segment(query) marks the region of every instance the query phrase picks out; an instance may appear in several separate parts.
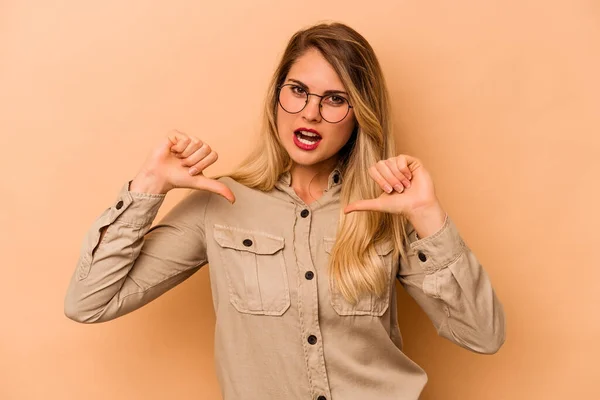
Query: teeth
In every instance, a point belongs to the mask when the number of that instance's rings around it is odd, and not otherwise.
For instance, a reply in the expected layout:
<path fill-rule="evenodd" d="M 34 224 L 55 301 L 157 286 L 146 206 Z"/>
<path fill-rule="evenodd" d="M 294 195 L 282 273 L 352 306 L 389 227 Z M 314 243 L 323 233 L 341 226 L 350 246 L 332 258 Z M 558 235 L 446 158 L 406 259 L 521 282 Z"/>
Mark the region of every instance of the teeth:
<path fill-rule="evenodd" d="M 298 131 L 301 133 L 306 136 L 313 137 L 319 137 L 319 135 L 311 132 L 303 131 Z"/>
<path fill-rule="evenodd" d="M 317 142 L 315 142 L 301 138 L 302 137 L 298 137 L 298 139 L 301 143 L 311 146 L 309 145 L 313 145 Z"/>

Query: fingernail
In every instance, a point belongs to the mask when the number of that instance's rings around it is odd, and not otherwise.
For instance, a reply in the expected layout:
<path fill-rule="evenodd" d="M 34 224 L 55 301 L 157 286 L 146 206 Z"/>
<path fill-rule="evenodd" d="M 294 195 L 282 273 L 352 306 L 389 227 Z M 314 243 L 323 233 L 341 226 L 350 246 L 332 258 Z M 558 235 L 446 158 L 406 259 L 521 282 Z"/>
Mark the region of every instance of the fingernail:
<path fill-rule="evenodd" d="M 384 191 L 388 193 L 388 194 L 391 193 L 393 189 L 392 188 L 390 185 L 386 184 L 384 187 Z"/>
<path fill-rule="evenodd" d="M 199 171 L 195 168 L 191 168 L 189 169 L 189 173 L 190 175 L 194 175 Z"/>
<path fill-rule="evenodd" d="M 398 184 L 399 185 L 395 185 L 394 188 L 398 193 L 402 193 L 404 189 L 404 187 L 403 186 Z"/>
<path fill-rule="evenodd" d="M 408 188 L 410 188 L 411 184 L 410 181 L 406 180 L 404 180 L 402 181 L 404 185 Z"/>

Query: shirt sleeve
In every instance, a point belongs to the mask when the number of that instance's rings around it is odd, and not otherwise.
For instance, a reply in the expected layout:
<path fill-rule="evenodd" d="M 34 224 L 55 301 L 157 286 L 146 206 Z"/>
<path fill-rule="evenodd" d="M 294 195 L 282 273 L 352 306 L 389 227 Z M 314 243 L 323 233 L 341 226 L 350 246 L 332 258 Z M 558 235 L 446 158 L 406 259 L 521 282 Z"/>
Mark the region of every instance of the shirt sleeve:
<path fill-rule="evenodd" d="M 425 238 L 416 239 L 416 232 L 411 225 L 408 230 L 408 243 L 406 247 L 408 263 L 401 259 L 398 278 L 402 285 L 421 307 L 431 320 L 440 335 L 465 348 L 477 353 L 492 354 L 498 351 L 505 340 L 505 319 L 503 307 L 497 297 L 487 274 L 473 253 L 464 242 L 452 220 L 447 216 L 443 226 L 439 231 Z"/>
<path fill-rule="evenodd" d="M 164 194 L 137 193 L 129 191 L 130 180 L 122 188 L 114 205 L 105 210 L 93 223 L 84 238 L 75 270 L 71 278 L 64 301 L 64 312 L 67 317 L 78 322 L 89 323 L 108 321 L 138 309 L 185 280 L 207 263 L 204 219 L 210 192 L 196 190 L 186 196 L 168 212 L 158 224 L 151 226 L 165 197 Z M 101 231 L 107 226 L 105 234 L 100 242 Z"/>

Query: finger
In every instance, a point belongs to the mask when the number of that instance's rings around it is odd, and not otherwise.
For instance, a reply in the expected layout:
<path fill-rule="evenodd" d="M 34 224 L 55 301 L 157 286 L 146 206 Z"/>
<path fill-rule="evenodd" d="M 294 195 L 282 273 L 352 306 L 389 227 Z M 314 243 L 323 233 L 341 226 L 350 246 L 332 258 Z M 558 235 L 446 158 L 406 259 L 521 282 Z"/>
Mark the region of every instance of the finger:
<path fill-rule="evenodd" d="M 393 191 L 393 188 L 381 174 L 378 169 L 376 163 L 376 165 L 369 168 L 369 174 L 384 191 L 389 194 Z"/>
<path fill-rule="evenodd" d="M 176 136 L 176 134 L 179 132 L 176 130 L 170 130 L 168 135 L 167 137 L 170 143 L 171 143 L 171 147 L 176 144 L 178 140 Z"/>
<path fill-rule="evenodd" d="M 190 175 L 195 175 L 201 172 L 205 169 L 212 164 L 217 161 L 219 155 L 215 152 L 213 151 L 197 163 L 192 166 L 189 170 Z"/>
<path fill-rule="evenodd" d="M 188 135 L 178 131 L 173 130 L 169 136 L 169 138 L 173 144 L 171 147 L 171 151 L 178 154 L 182 152 L 186 148 L 188 144 L 191 140 Z"/>
<path fill-rule="evenodd" d="M 409 155 L 403 154 L 400 156 L 398 156 L 403 158 L 406 164 L 406 169 L 403 169 L 401 166 L 400 169 L 404 173 L 408 172 L 410 174 L 408 179 L 412 179 L 413 176 L 415 171 L 422 166 L 422 162 L 417 158 Z"/>
<path fill-rule="evenodd" d="M 206 157 L 206 156 L 210 154 L 212 150 L 211 150 L 210 146 L 205 143 L 203 145 L 191 154 L 181 161 L 181 165 L 185 167 L 190 167 L 196 164 Z"/>
<path fill-rule="evenodd" d="M 344 209 L 345 214 L 356 211 L 383 211 L 378 197 L 375 199 L 359 200 L 348 205 Z"/>
<path fill-rule="evenodd" d="M 172 145 L 171 151 L 175 152 L 181 158 L 181 154 L 191 142 L 190 138 L 186 136 L 187 137 L 182 137 L 178 139 L 177 143 L 173 146 Z"/>
<path fill-rule="evenodd" d="M 186 147 L 181 153 L 181 157 L 183 158 L 187 158 L 188 157 L 200 148 L 202 147 L 204 143 L 199 139 L 195 137 L 190 137 L 190 141 Z"/>
<path fill-rule="evenodd" d="M 410 181 L 412 178 L 412 173 L 409 167 L 409 162 L 408 158 L 409 156 L 402 155 L 395 158 L 396 163 L 396 166 L 401 173 Z M 413 160 L 417 160 L 415 159 L 413 158 Z"/>
<path fill-rule="evenodd" d="M 410 180 L 411 174 L 407 167 L 402 168 L 398 166 L 402 166 L 402 165 L 406 166 L 405 160 L 403 161 L 398 161 L 398 157 L 394 157 L 387 160 L 386 159 L 386 163 L 396 178 L 397 178 L 402 182 L 405 187 L 410 187 Z M 401 163 L 404 162 L 404 164 Z"/>
<path fill-rule="evenodd" d="M 223 183 L 213 179 L 202 176 L 198 176 L 198 180 L 195 186 L 197 189 L 206 190 L 220 195 L 226 199 L 232 204 L 236 201 L 235 196 L 231 190 Z"/>
<path fill-rule="evenodd" d="M 168 137 L 172 145 L 176 145 L 181 139 L 187 136 L 184 132 L 179 131 L 175 129 L 171 129 L 169 132 Z"/>
<path fill-rule="evenodd" d="M 398 193 L 402 193 L 406 188 L 410 187 L 410 182 L 404 174 L 397 168 L 395 159 L 387 159 L 377 165 L 379 171 L 384 177 L 394 188 Z"/>

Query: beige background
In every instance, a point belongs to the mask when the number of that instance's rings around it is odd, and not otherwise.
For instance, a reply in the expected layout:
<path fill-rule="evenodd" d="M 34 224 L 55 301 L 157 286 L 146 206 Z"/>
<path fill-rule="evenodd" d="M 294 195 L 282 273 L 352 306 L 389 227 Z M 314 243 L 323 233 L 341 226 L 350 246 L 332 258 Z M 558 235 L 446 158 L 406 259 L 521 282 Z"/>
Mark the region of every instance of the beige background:
<path fill-rule="evenodd" d="M 596 294 L 599 288 L 598 253 L 600 146 L 600 6 L 593 0 L 515 1 L 266 1 L 105 1 L 101 2 L 0 0 L 0 127 L 2 134 L 1 181 L 0 399 L 220 399 L 213 366 L 213 314 L 207 267 L 150 305 L 113 322 L 89 326 L 77 324 L 63 316 L 63 298 L 85 231 L 103 210 L 112 205 L 122 184 L 133 177 L 152 146 L 173 127 L 205 139 L 221 156 L 208 173 L 227 172 L 246 151 L 256 133 L 267 82 L 291 33 L 318 20 L 338 20 L 353 26 L 373 44 L 383 66 L 391 90 L 401 151 L 421 158 L 433 174 L 440 199 L 490 275 L 507 314 L 508 335 L 504 347 L 494 356 L 475 355 L 438 337 L 428 318 L 402 290 L 399 302 L 406 353 L 427 370 L 430 380 L 421 399 L 598 399 L 600 314 Z M 168 195 L 159 217 L 186 193 L 178 189 Z"/>

